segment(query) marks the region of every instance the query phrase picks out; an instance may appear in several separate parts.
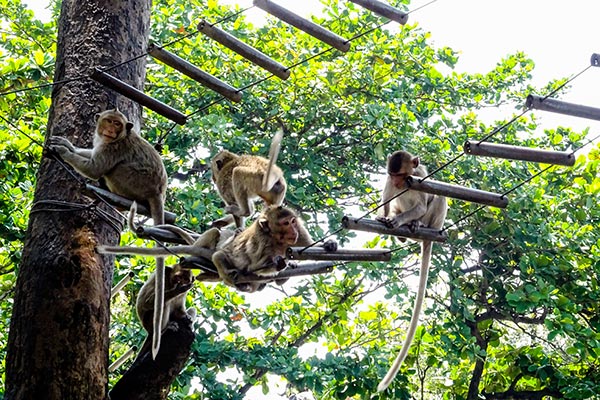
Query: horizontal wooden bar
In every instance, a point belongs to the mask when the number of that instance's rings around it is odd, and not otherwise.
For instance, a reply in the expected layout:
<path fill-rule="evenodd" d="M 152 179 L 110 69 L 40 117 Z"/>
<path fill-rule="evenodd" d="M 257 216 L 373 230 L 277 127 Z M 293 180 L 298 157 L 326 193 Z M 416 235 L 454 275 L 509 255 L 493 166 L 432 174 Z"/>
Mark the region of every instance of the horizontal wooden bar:
<path fill-rule="evenodd" d="M 402 25 L 406 24 L 408 20 L 408 14 L 401 11 L 396 8 L 389 5 L 385 3 L 375 0 L 350 0 L 350 1 L 363 7 L 381 16 L 385 17 L 398 23 Z"/>
<path fill-rule="evenodd" d="M 343 227 L 347 229 L 363 231 L 408 238 L 419 240 L 423 240 L 439 242 L 445 242 L 447 239 L 447 233 L 443 231 L 424 227 L 420 227 L 413 232 L 408 226 L 404 225 L 397 228 L 392 228 L 377 220 L 371 219 L 357 219 L 350 216 L 344 216 L 342 220 Z"/>
<path fill-rule="evenodd" d="M 593 53 L 591 57 L 591 65 L 596 67 L 600 66 L 600 54 L 596 53 Z"/>
<path fill-rule="evenodd" d="M 427 193 L 440 195 L 482 204 L 501 208 L 505 208 L 508 204 L 508 198 L 502 194 L 498 194 L 477 189 L 473 189 L 437 181 L 416 176 L 408 176 L 407 183 L 410 189 Z"/>
<path fill-rule="evenodd" d="M 113 298 L 128 282 L 132 279 L 135 274 L 131 271 L 114 286 L 111 290 L 111 298 Z"/>
<path fill-rule="evenodd" d="M 115 194 L 109 191 L 90 184 L 86 184 L 85 190 L 89 196 L 98 195 L 110 204 L 121 210 L 129 210 L 133 201 L 131 200 Z M 148 217 L 152 217 L 149 208 L 144 205 L 137 203 L 137 212 Z M 168 211 L 164 211 L 164 218 L 166 223 L 174 223 L 177 215 Z"/>
<path fill-rule="evenodd" d="M 336 34 L 331 32 L 317 24 L 314 23 L 295 14 L 281 6 L 269 0 L 253 0 L 253 4 L 285 22 L 305 32 L 327 44 L 343 52 L 347 52 L 350 47 L 350 41 Z"/>
<path fill-rule="evenodd" d="M 528 95 L 526 101 L 526 106 L 527 108 L 540 110 L 589 119 L 600 121 L 600 108 L 591 107 L 587 106 L 570 103 L 550 98 L 545 98 L 541 96 L 533 95 Z"/>
<path fill-rule="evenodd" d="M 274 75 L 283 80 L 289 79 L 290 74 L 290 70 L 286 67 L 272 59 L 263 53 L 241 41 L 234 36 L 214 26 L 211 26 L 207 21 L 203 20 L 198 24 L 198 30 L 207 36 L 227 47 L 233 51 L 257 65 L 272 73 Z"/>
<path fill-rule="evenodd" d="M 199 269 L 208 275 L 206 275 L 197 280 L 204 281 L 221 281 L 216 268 L 212 262 L 213 261 L 209 258 L 194 256 L 188 256 L 190 257 L 185 257 L 179 260 L 179 263 L 182 268 L 193 269 Z"/>
<path fill-rule="evenodd" d="M 213 76 L 174 54 L 165 50 L 158 46 L 151 44 L 148 48 L 148 52 L 151 56 L 168 65 L 210 89 L 235 102 L 240 102 L 242 97 L 242 92 Z"/>
<path fill-rule="evenodd" d="M 322 274 L 331 272 L 334 266 L 333 262 L 327 261 L 316 261 L 318 262 L 313 262 L 297 264 L 288 262 L 288 268 L 281 271 L 276 275 L 268 277 L 254 274 L 246 274 L 238 277 L 236 283 L 262 282 L 266 283 L 281 279 L 310 275 Z"/>
<path fill-rule="evenodd" d="M 357 250 L 349 249 L 338 249 L 333 252 L 327 251 L 321 247 L 312 247 L 308 248 L 302 247 L 289 247 L 287 250 L 287 258 L 294 260 L 319 260 L 342 261 L 389 261 L 391 258 L 391 254 L 389 250 L 371 249 L 361 249 Z"/>
<path fill-rule="evenodd" d="M 104 72 L 100 68 L 95 67 L 91 75 L 91 78 L 123 95 L 147 108 L 152 110 L 165 117 L 181 125 L 186 124 L 187 116 L 175 109 L 147 95 L 141 91 L 126 83 Z"/>
<path fill-rule="evenodd" d="M 464 144 L 463 149 L 466 154 L 516 160 L 527 161 L 569 166 L 573 166 L 575 162 L 575 155 L 571 152 L 566 152 L 538 149 L 534 149 L 525 147 L 485 142 L 478 143 L 467 140 Z"/>

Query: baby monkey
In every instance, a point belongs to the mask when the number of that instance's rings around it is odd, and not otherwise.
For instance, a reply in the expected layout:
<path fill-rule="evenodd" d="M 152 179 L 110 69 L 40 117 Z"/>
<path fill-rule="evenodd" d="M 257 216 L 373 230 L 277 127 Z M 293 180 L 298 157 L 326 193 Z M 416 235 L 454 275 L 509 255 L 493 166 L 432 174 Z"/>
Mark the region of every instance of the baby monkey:
<path fill-rule="evenodd" d="M 167 184 L 167 174 L 160 156 L 148 142 L 132 129 L 133 125 L 119 110 L 113 109 L 96 114 L 96 127 L 92 150 L 74 147 L 68 139 L 58 136 L 49 137 L 50 149 L 57 153 L 79 173 L 93 180 L 97 180 L 103 177 L 110 191 L 121 196 L 149 206 L 155 225 L 164 224 L 164 203 Z M 163 317 L 164 273 L 164 258 L 156 257 L 155 313 L 154 320 L 153 357 L 157 354 L 160 344 L 160 328 Z"/>
<path fill-rule="evenodd" d="M 223 227 L 235 222 L 237 228 L 244 228 L 244 218 L 250 216 L 254 211 L 253 201 L 257 198 L 263 199 L 267 205 L 281 205 L 285 197 L 287 185 L 282 170 L 275 164 L 280 148 L 283 133 L 279 130 L 273 138 L 269 153 L 269 160 L 263 157 L 251 155 L 237 155 L 226 150 L 219 152 L 211 161 L 212 178 L 218 190 L 220 196 L 226 204 L 225 212 L 231 214 L 212 223 L 214 227 Z"/>
<path fill-rule="evenodd" d="M 166 328 L 170 320 L 179 319 L 186 317 L 194 319 L 196 315 L 196 310 L 192 308 L 186 310 L 185 306 L 186 294 L 192 287 L 195 279 L 190 269 L 183 269 L 178 263 L 172 267 L 165 267 L 165 283 L 163 312 L 163 316 L 160 326 L 161 332 Z M 137 297 L 136 306 L 137 315 L 143 327 L 149 333 L 138 354 L 139 357 L 146 353 L 151 346 L 154 328 L 153 317 L 154 319 L 155 285 L 156 273 L 153 273 L 147 281 L 143 285 Z"/>
<path fill-rule="evenodd" d="M 414 230 L 421 226 L 436 229 L 442 229 L 447 211 L 446 197 L 412 190 L 408 190 L 407 178 L 412 175 L 423 178 L 428 175 L 426 167 L 420 164 L 419 158 L 405 151 L 396 151 L 387 158 L 387 178 L 382 197 L 382 211 L 377 219 L 390 227 L 395 228 L 407 224 Z M 403 346 L 400 352 L 386 375 L 378 386 L 378 391 L 382 391 L 387 388 L 396 375 L 408 352 L 418 325 L 419 318 L 425 295 L 432 250 L 432 241 L 422 241 L 419 286 L 410 323 Z"/>
<path fill-rule="evenodd" d="M 293 210 L 279 206 L 271 205 L 265 208 L 258 219 L 246 229 L 225 244 L 212 256 L 212 260 L 215 265 L 222 280 L 227 284 L 245 292 L 253 292 L 264 288 L 265 283 L 236 283 L 237 278 L 249 273 L 267 277 L 273 277 L 288 266 L 285 258 L 287 248 L 291 246 L 308 246 L 315 243 L 302 223 Z M 337 251 L 337 242 L 329 240 L 322 245 L 328 251 Z M 275 283 L 282 284 L 288 279 L 279 279 Z"/>

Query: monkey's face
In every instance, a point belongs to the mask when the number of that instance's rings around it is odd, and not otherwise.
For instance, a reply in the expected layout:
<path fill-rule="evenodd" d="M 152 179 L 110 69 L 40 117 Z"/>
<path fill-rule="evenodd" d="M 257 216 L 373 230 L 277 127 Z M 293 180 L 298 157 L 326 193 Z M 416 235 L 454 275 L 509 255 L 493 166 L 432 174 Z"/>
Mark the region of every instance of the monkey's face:
<path fill-rule="evenodd" d="M 419 163 L 419 157 L 414 157 L 407 152 L 403 151 L 397 151 L 388 158 L 387 171 L 388 169 L 388 175 L 394 187 L 398 189 L 402 189 L 406 188 L 407 177 L 414 174 L 414 169 L 418 167 Z"/>
<path fill-rule="evenodd" d="M 293 245 L 297 242 L 299 234 L 298 221 L 295 216 L 286 216 L 288 217 L 281 218 L 277 221 L 278 227 L 280 234 L 281 241 L 285 244 L 289 245 Z"/>
<path fill-rule="evenodd" d="M 108 110 L 96 115 L 97 121 L 97 134 L 101 137 L 104 142 L 112 142 L 124 137 L 128 130 L 132 129 L 132 124 L 128 121 L 122 113 L 117 110 Z"/>

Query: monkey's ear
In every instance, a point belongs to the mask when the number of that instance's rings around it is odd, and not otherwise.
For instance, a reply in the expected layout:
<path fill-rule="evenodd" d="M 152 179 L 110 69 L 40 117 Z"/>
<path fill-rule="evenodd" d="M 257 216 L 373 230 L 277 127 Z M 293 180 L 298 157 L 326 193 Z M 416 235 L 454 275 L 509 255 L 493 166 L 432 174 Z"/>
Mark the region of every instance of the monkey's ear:
<path fill-rule="evenodd" d="M 126 131 L 128 133 L 130 133 L 133 127 L 133 123 L 128 121 L 127 121 L 125 125 Z"/>
<path fill-rule="evenodd" d="M 97 122 L 101 114 L 100 113 L 96 113 L 94 117 L 94 121 Z"/>
<path fill-rule="evenodd" d="M 216 160 L 215 165 L 216 163 L 217 170 L 221 170 L 223 166 L 223 160 Z"/>
<path fill-rule="evenodd" d="M 415 168 L 419 166 L 420 161 L 418 156 L 416 156 L 412 159 L 413 167 Z"/>
<path fill-rule="evenodd" d="M 258 220 L 258 224 L 261 229 L 264 233 L 269 233 L 270 231 L 270 229 L 268 223 L 268 219 L 264 218 L 262 218 Z"/>

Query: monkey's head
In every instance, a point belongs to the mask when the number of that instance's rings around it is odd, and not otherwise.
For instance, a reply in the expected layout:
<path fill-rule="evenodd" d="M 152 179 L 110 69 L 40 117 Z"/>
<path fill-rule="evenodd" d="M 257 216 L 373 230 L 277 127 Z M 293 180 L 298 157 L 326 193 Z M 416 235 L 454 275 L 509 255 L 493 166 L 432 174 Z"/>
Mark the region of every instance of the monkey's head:
<path fill-rule="evenodd" d="M 292 210 L 281 206 L 269 206 L 263 212 L 257 221 L 259 228 L 264 234 L 269 236 L 279 245 L 292 246 L 297 242 L 299 235 L 299 225 L 301 222 Z"/>
<path fill-rule="evenodd" d="M 419 158 L 405 151 L 397 151 L 388 156 L 387 164 L 387 171 L 388 175 L 391 179 L 394 186 L 399 189 L 405 188 L 407 177 L 414 174 L 414 169 L 419 166 Z"/>
<path fill-rule="evenodd" d="M 122 139 L 128 135 L 131 131 L 133 124 L 126 119 L 128 118 L 117 109 L 110 110 L 106 110 L 95 115 L 96 123 L 96 134 L 106 143 L 114 142 Z"/>
<path fill-rule="evenodd" d="M 226 164 L 236 159 L 238 156 L 235 154 L 226 150 L 222 150 L 213 157 L 211 161 L 211 166 L 212 178 L 215 183 L 220 172 Z"/>
<path fill-rule="evenodd" d="M 170 275 L 168 277 L 173 287 L 177 287 L 190 284 L 194 282 L 194 276 L 191 270 L 182 268 L 179 263 L 171 268 L 166 268 L 165 272 Z"/>

